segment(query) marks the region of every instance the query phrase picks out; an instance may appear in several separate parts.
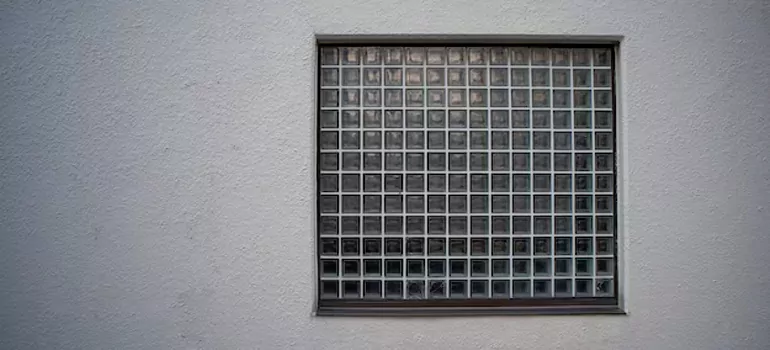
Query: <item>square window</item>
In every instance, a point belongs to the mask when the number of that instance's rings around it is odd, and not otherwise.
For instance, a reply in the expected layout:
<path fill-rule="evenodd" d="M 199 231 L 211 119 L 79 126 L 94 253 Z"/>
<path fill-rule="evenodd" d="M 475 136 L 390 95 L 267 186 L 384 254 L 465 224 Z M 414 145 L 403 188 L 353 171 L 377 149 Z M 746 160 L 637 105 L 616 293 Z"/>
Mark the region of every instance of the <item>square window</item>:
<path fill-rule="evenodd" d="M 441 43 L 434 46 L 319 45 L 317 165 L 319 308 L 354 309 L 365 300 L 367 307 L 388 308 L 407 299 L 433 306 L 452 298 L 461 307 L 464 301 L 495 299 L 500 305 L 515 306 L 523 299 L 538 298 L 537 305 L 578 305 L 586 298 L 614 298 L 617 262 L 615 156 L 614 82 L 613 49 L 601 46 L 492 45 L 461 47 Z"/>

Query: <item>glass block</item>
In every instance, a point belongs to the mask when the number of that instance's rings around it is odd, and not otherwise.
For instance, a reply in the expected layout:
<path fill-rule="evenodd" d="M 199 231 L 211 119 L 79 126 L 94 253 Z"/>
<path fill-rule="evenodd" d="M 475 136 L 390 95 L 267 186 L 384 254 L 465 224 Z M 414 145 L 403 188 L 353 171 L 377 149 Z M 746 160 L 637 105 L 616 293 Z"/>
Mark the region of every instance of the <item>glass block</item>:
<path fill-rule="evenodd" d="M 568 213 L 572 212 L 572 197 L 568 195 L 555 195 L 554 198 L 554 208 L 555 212 L 560 213 Z"/>
<path fill-rule="evenodd" d="M 550 53 L 548 48 L 531 48 L 531 65 L 549 65 L 550 61 Z"/>
<path fill-rule="evenodd" d="M 506 256 L 510 254 L 509 239 L 507 238 L 492 238 L 492 255 L 501 256 Z M 493 234 L 495 233 L 494 228 L 497 222 L 493 219 Z"/>
<path fill-rule="evenodd" d="M 572 155 L 569 153 L 553 153 L 553 167 L 555 171 L 570 171 L 572 168 Z"/>
<path fill-rule="evenodd" d="M 406 261 L 406 273 L 407 277 L 421 277 L 425 275 L 425 271 L 424 260 L 410 259 Z"/>
<path fill-rule="evenodd" d="M 587 237 L 576 237 L 575 240 L 575 255 L 592 255 L 592 245 L 591 238 Z"/>
<path fill-rule="evenodd" d="M 574 111 L 574 129 L 590 129 L 592 126 L 591 114 L 587 111 Z"/>
<path fill-rule="evenodd" d="M 593 66 L 610 66 L 611 58 L 611 53 L 610 49 L 594 49 L 593 52 L 594 53 L 593 58 Z"/>
<path fill-rule="evenodd" d="M 385 154 L 385 170 L 403 170 L 404 162 L 402 153 L 397 153 L 389 152 Z M 390 175 L 386 175 L 386 187 L 387 189 L 387 183 L 388 179 L 387 178 Z"/>
<path fill-rule="evenodd" d="M 591 61 L 591 55 L 589 49 L 585 49 L 579 48 L 581 49 L 572 49 L 572 62 L 573 66 L 589 66 Z"/>
<path fill-rule="evenodd" d="M 341 106 L 346 107 L 356 107 L 360 105 L 360 89 L 342 89 L 342 101 Z"/>
<path fill-rule="evenodd" d="M 549 235 L 552 233 L 551 228 L 551 216 L 536 216 L 533 220 L 533 226 L 534 234 L 539 235 Z M 546 201 L 548 204 L 548 209 L 544 212 L 550 212 L 550 197 Z M 536 201 L 539 196 L 536 196 L 535 199 Z"/>
<path fill-rule="evenodd" d="M 427 106 L 432 107 L 441 107 L 445 106 L 444 90 L 432 89 L 427 91 Z"/>
<path fill-rule="evenodd" d="M 428 174 L 428 186 L 427 188 L 428 192 L 445 192 L 447 187 L 446 186 L 446 175 L 442 174 Z"/>
<path fill-rule="evenodd" d="M 530 86 L 529 82 L 530 70 L 526 68 L 511 68 L 511 86 Z"/>
<path fill-rule="evenodd" d="M 321 70 L 321 86 L 335 86 L 339 85 L 339 70 L 335 68 L 325 68 Z"/>
<path fill-rule="evenodd" d="M 452 256 L 458 256 L 456 255 L 462 256 L 467 255 L 467 240 L 459 238 L 453 238 L 449 240 L 449 255 Z"/>
<path fill-rule="evenodd" d="M 533 276 L 541 276 L 545 277 L 550 275 L 551 265 L 550 267 L 551 259 L 533 259 Z"/>
<path fill-rule="evenodd" d="M 385 213 L 399 213 L 403 212 L 403 196 L 399 195 L 386 195 L 384 198 L 384 203 Z"/>
<path fill-rule="evenodd" d="M 614 269 L 613 264 L 613 260 L 609 258 L 597 258 L 595 262 L 596 266 L 596 276 L 612 276 Z"/>
<path fill-rule="evenodd" d="M 593 259 L 587 258 L 576 258 L 575 261 L 575 276 L 591 276 L 593 273 Z"/>
<path fill-rule="evenodd" d="M 322 255 L 334 255 L 334 256 L 338 255 L 339 248 L 338 243 L 339 242 L 337 238 L 322 238 L 321 243 Z"/>
<path fill-rule="evenodd" d="M 380 49 L 377 47 L 368 47 L 362 49 L 362 56 L 363 64 L 370 65 L 375 65 L 381 63 L 381 58 Z"/>
<path fill-rule="evenodd" d="M 334 216 L 322 216 L 321 221 L 321 235 L 338 235 L 338 217 Z"/>
<path fill-rule="evenodd" d="M 375 280 L 371 280 L 369 281 L 364 281 L 364 298 L 375 299 L 381 298 L 381 281 Z"/>
<path fill-rule="evenodd" d="M 403 218 L 399 216 L 386 216 L 384 219 L 384 233 L 390 235 L 403 234 Z"/>
<path fill-rule="evenodd" d="M 428 277 L 442 277 L 446 276 L 446 261 L 442 259 L 436 259 L 432 260 L 428 260 Z"/>
<path fill-rule="evenodd" d="M 551 199 L 550 195 L 538 195 L 533 197 L 533 208 L 535 213 L 547 213 L 551 212 Z M 536 176 L 535 179 L 539 179 Z"/>
<path fill-rule="evenodd" d="M 592 180 L 592 176 L 590 175 L 575 175 L 575 191 L 578 192 L 588 192 L 592 191 L 593 187 Z"/>
<path fill-rule="evenodd" d="M 510 178 L 508 174 L 493 174 L 491 180 L 491 192 L 510 192 L 511 189 Z"/>
<path fill-rule="evenodd" d="M 511 156 L 512 160 L 511 161 L 513 165 L 513 171 L 522 171 L 529 170 L 529 153 L 513 153 Z"/>
<path fill-rule="evenodd" d="M 327 277 L 337 277 L 338 275 L 338 261 L 336 260 L 322 260 L 321 263 L 321 272 L 322 276 Z"/>
<path fill-rule="evenodd" d="M 588 153 L 574 153 L 574 166 L 576 171 L 588 171 L 592 170 L 593 166 L 592 154 Z"/>
<path fill-rule="evenodd" d="M 429 131 L 427 137 L 428 135 L 428 149 L 446 149 L 445 138 L 445 132 L 441 131 Z"/>
<path fill-rule="evenodd" d="M 321 145 L 321 149 L 338 149 L 338 142 L 339 136 L 338 132 L 334 131 L 322 131 L 320 139 Z"/>
<path fill-rule="evenodd" d="M 513 198 L 513 213 L 530 213 L 531 209 L 530 200 L 530 196 L 515 195 Z"/>
<path fill-rule="evenodd" d="M 338 213 L 338 196 L 332 195 L 322 195 L 321 198 L 321 213 Z"/>
<path fill-rule="evenodd" d="M 369 235 L 377 235 L 382 233 L 382 221 L 380 216 L 365 216 L 363 219 L 363 228 L 364 234 Z M 381 198 L 380 196 L 371 196 L 376 197 L 377 203 L 375 204 L 379 210 Z M 365 198 L 365 208 L 366 206 L 366 196 Z"/>
<path fill-rule="evenodd" d="M 406 190 L 409 192 L 423 192 L 425 189 L 425 176 L 422 174 L 406 174 Z"/>
<path fill-rule="evenodd" d="M 468 48 L 468 65 L 482 65 L 486 64 L 487 53 L 485 48 L 476 47 Z"/>
<path fill-rule="evenodd" d="M 591 71 L 588 69 L 574 69 L 573 72 L 573 87 L 591 87 Z"/>
<path fill-rule="evenodd" d="M 487 158 L 487 153 L 469 153 L 469 166 L 470 170 L 487 170 L 488 162 Z"/>
<path fill-rule="evenodd" d="M 476 260 L 471 260 L 471 276 L 474 277 L 487 277 L 488 275 L 487 264 L 487 260 L 474 259 Z M 471 283 L 476 282 L 475 280 Z"/>
<path fill-rule="evenodd" d="M 613 281 L 612 279 L 597 279 L 596 282 L 596 295 L 599 296 L 612 296 L 613 294 L 613 290 L 614 286 Z"/>
<path fill-rule="evenodd" d="M 594 106 L 598 108 L 608 108 L 612 107 L 612 98 L 611 91 L 607 90 L 594 90 Z"/>
<path fill-rule="evenodd" d="M 530 61 L 529 58 L 529 47 L 515 47 L 510 49 L 510 63 L 513 65 L 528 65 Z"/>
<path fill-rule="evenodd" d="M 361 188 L 360 185 L 360 174 L 343 174 L 341 178 L 341 192 L 359 192 Z"/>
<path fill-rule="evenodd" d="M 530 238 L 513 238 L 513 255 L 515 256 L 526 255 L 530 255 Z"/>
<path fill-rule="evenodd" d="M 426 71 L 426 80 L 428 86 L 444 86 L 444 82 L 445 70 L 444 68 L 427 68 Z"/>
<path fill-rule="evenodd" d="M 381 239 L 377 238 L 368 238 L 363 240 L 363 255 L 380 255 L 382 251 L 382 243 Z"/>
<path fill-rule="evenodd" d="M 514 280 L 512 290 L 513 288 L 513 294 L 514 298 L 530 298 L 530 280 Z"/>
<path fill-rule="evenodd" d="M 361 233 L 360 226 L 360 218 L 356 216 L 346 216 L 341 218 L 341 235 L 357 235 Z"/>
<path fill-rule="evenodd" d="M 403 132 L 399 131 L 385 131 L 385 149 L 403 149 Z"/>
<path fill-rule="evenodd" d="M 449 170 L 454 171 L 463 171 L 467 170 L 467 155 L 464 153 L 449 153 Z"/>
<path fill-rule="evenodd" d="M 401 299 L 403 294 L 403 281 L 385 281 L 385 297 L 392 299 Z"/>
<path fill-rule="evenodd" d="M 466 90 L 462 89 L 450 89 L 448 92 L 448 105 L 451 107 L 466 107 Z"/>
<path fill-rule="evenodd" d="M 554 108 L 567 108 L 572 107 L 572 98 L 570 90 L 552 90 L 553 102 L 552 104 Z"/>
<path fill-rule="evenodd" d="M 513 174 L 513 192 L 530 192 L 530 175 L 526 174 Z"/>
<path fill-rule="evenodd" d="M 425 49 L 418 47 L 410 47 L 406 49 L 406 64 L 411 65 L 421 65 L 425 63 Z"/>
<path fill-rule="evenodd" d="M 321 59 L 321 64 L 324 65 L 335 65 L 339 63 L 339 59 L 338 52 L 336 48 L 322 48 L 320 53 Z"/>
<path fill-rule="evenodd" d="M 382 122 L 381 111 L 377 110 L 365 110 L 363 114 L 363 128 L 378 128 L 382 127 Z"/>
<path fill-rule="evenodd" d="M 528 259 L 513 259 L 512 265 L 513 273 L 514 277 L 524 277 L 532 275 L 530 271 L 531 261 Z"/>
<path fill-rule="evenodd" d="M 322 89 L 321 92 L 321 107 L 337 107 L 339 104 L 339 90 L 333 89 Z"/>
<path fill-rule="evenodd" d="M 508 70 L 505 68 L 491 68 L 489 71 L 489 84 L 492 86 L 508 86 Z"/>
<path fill-rule="evenodd" d="M 513 149 L 530 149 L 530 133 L 526 131 L 515 131 L 511 133 L 512 137 L 512 143 Z"/>
<path fill-rule="evenodd" d="M 366 107 L 377 107 L 382 105 L 382 101 L 380 91 L 379 89 L 364 89 L 364 96 L 363 105 Z"/>
<path fill-rule="evenodd" d="M 463 174 L 451 174 L 448 176 L 449 180 L 449 192 L 467 192 L 467 175 Z"/>
<path fill-rule="evenodd" d="M 356 131 L 341 131 L 341 149 L 360 149 L 360 132 Z"/>
<path fill-rule="evenodd" d="M 380 68 L 364 68 L 363 73 L 363 86 L 380 86 L 382 83 L 382 74 Z"/>
<path fill-rule="evenodd" d="M 489 187 L 488 188 L 489 180 L 489 174 L 472 174 L 470 177 L 470 186 L 471 192 L 487 192 Z"/>
<path fill-rule="evenodd" d="M 341 252 L 343 256 L 352 256 L 359 255 L 359 240 L 356 238 L 345 238 L 341 240 L 341 248 L 342 246 Z"/>
<path fill-rule="evenodd" d="M 427 48 L 427 58 L 426 60 L 428 65 L 439 65 L 444 64 L 445 50 L 444 48 Z"/>
<path fill-rule="evenodd" d="M 364 167 L 363 165 L 364 170 L 382 170 L 382 154 L 378 152 L 366 152 L 363 154 L 364 162 Z M 370 179 L 374 176 L 379 176 L 377 175 L 367 175 Z M 365 184 L 365 191 L 367 191 Z"/>
<path fill-rule="evenodd" d="M 442 153 L 428 153 L 428 170 L 437 171 L 441 171 L 445 170 L 446 166 L 446 154 Z"/>
<path fill-rule="evenodd" d="M 446 281 L 429 281 L 428 286 L 428 297 L 433 299 L 446 297 Z"/>
<path fill-rule="evenodd" d="M 398 47 L 388 47 L 390 48 L 385 48 L 383 53 L 384 59 L 384 63 L 387 65 L 397 65 L 403 63 L 403 49 Z"/>
<path fill-rule="evenodd" d="M 508 195 L 493 195 L 491 201 L 491 209 L 492 213 L 510 213 L 510 200 Z"/>
<path fill-rule="evenodd" d="M 405 76 L 406 76 L 405 80 L 407 86 L 420 86 L 424 85 L 423 74 L 423 68 L 407 68 L 405 71 Z"/>
<path fill-rule="evenodd" d="M 360 72 L 358 68 L 342 68 L 342 85 L 347 86 L 356 86 L 360 85 Z"/>
<path fill-rule="evenodd" d="M 322 192 L 338 192 L 338 184 L 339 180 L 338 175 L 334 174 L 324 174 L 320 176 L 320 188 Z"/>
<path fill-rule="evenodd" d="M 400 107 L 403 105 L 402 94 L 402 90 L 398 89 L 399 90 L 393 89 L 384 89 L 384 105 L 387 107 Z"/>
<path fill-rule="evenodd" d="M 375 195 L 367 195 L 363 197 L 363 213 L 381 213 L 381 196 Z"/>
<path fill-rule="evenodd" d="M 427 128 L 446 128 L 446 115 L 444 111 L 434 110 L 430 110 L 428 113 Z"/>
<path fill-rule="evenodd" d="M 556 216 L 554 219 L 555 234 L 572 234 L 572 220 L 573 220 L 571 216 Z"/>
<path fill-rule="evenodd" d="M 452 131 L 447 134 L 449 134 L 449 149 L 467 149 L 467 136 L 466 132 Z"/>
<path fill-rule="evenodd" d="M 447 86 L 466 86 L 466 72 L 464 68 L 447 68 Z"/>
<path fill-rule="evenodd" d="M 544 150 L 550 149 L 550 142 L 551 136 L 550 132 L 537 131 L 532 133 L 532 145 L 533 149 L 546 149 Z"/>
<path fill-rule="evenodd" d="M 584 90 L 578 90 L 574 91 L 574 106 L 578 108 L 589 108 L 591 107 L 591 103 L 590 94 L 588 91 Z"/>
<path fill-rule="evenodd" d="M 335 299 L 339 297 L 339 286 L 337 280 L 325 280 L 321 282 L 321 298 L 326 299 Z"/>
<path fill-rule="evenodd" d="M 407 139 L 406 140 L 406 149 L 423 149 L 425 145 L 424 146 L 425 141 L 424 139 L 425 137 L 424 132 L 420 131 L 407 131 L 406 134 Z"/>
<path fill-rule="evenodd" d="M 359 213 L 361 210 L 361 197 L 357 195 L 343 195 L 341 201 L 341 207 L 343 213 Z"/>
<path fill-rule="evenodd" d="M 422 213 L 425 211 L 425 207 L 424 196 L 420 195 L 406 195 L 406 213 Z"/>
<path fill-rule="evenodd" d="M 339 155 L 336 153 L 321 153 L 319 164 L 322 170 L 327 171 L 334 171 L 338 170 L 339 160 Z"/>
<path fill-rule="evenodd" d="M 575 296 L 580 297 L 589 297 L 593 295 L 592 290 L 593 292 L 592 280 L 588 279 L 575 279 Z"/>
<path fill-rule="evenodd" d="M 562 48 L 555 48 L 551 50 L 552 58 L 552 66 L 570 66 L 570 49 Z"/>
<path fill-rule="evenodd" d="M 400 238 L 387 238 L 383 241 L 385 242 L 385 255 L 394 256 L 399 256 L 403 254 L 403 240 Z M 398 261 L 398 265 L 386 260 L 386 271 L 386 275 L 394 275 L 396 272 L 400 277 L 401 273 L 401 261 Z"/>
<path fill-rule="evenodd" d="M 559 192 L 572 192 L 572 175 L 564 175 L 558 174 L 554 176 L 554 191 L 558 193 Z"/>
<path fill-rule="evenodd" d="M 488 245 L 488 240 L 484 238 L 473 238 L 475 239 L 471 239 L 471 255 L 487 255 L 489 254 Z"/>
<path fill-rule="evenodd" d="M 428 198 L 428 213 L 442 213 L 446 212 L 446 196 L 440 195 L 429 195 Z"/>
<path fill-rule="evenodd" d="M 409 89 L 411 90 L 406 90 L 406 107 L 422 107 L 425 103 L 425 97 L 422 89 L 418 90 L 414 89 Z"/>
<path fill-rule="evenodd" d="M 555 279 L 554 282 L 554 295 L 564 297 L 572 297 L 571 289 L 572 283 L 570 279 Z"/>
<path fill-rule="evenodd" d="M 492 280 L 491 283 L 491 292 L 493 298 L 508 298 L 510 289 L 509 285 L 509 281 L 505 280 Z"/>
<path fill-rule="evenodd" d="M 571 238 L 567 237 L 557 237 L 555 240 L 555 253 L 558 255 L 569 255 L 572 253 L 571 246 Z"/>
<path fill-rule="evenodd" d="M 553 111 L 553 129 L 567 129 L 572 128 L 572 118 L 570 112 L 562 111 Z"/>
<path fill-rule="evenodd" d="M 425 281 L 407 281 L 406 294 L 406 299 L 425 299 Z"/>
<path fill-rule="evenodd" d="M 364 134 L 364 149 L 378 149 L 382 148 L 382 136 L 381 132 L 370 131 L 366 131 Z"/>
<path fill-rule="evenodd" d="M 428 219 L 428 233 L 435 235 L 435 234 L 442 235 L 447 233 L 447 227 L 446 218 L 442 216 L 429 216 Z"/>
<path fill-rule="evenodd" d="M 595 113 L 594 111 L 595 121 L 595 127 L 598 128 L 611 128 L 612 126 L 612 114 L 611 112 L 601 111 L 596 111 Z"/>
<path fill-rule="evenodd" d="M 529 90 L 525 89 L 513 89 L 511 92 L 511 107 L 527 107 L 530 105 L 529 101 L 530 99 L 529 94 Z"/>
<path fill-rule="evenodd" d="M 385 128 L 402 128 L 404 124 L 403 112 L 400 110 L 386 110 L 385 113 L 384 124 Z"/>
<path fill-rule="evenodd" d="M 550 86 L 550 70 L 546 68 L 544 69 L 540 68 L 536 68 L 531 70 L 532 82 L 532 86 Z"/>
<path fill-rule="evenodd" d="M 406 153 L 406 170 L 413 171 L 417 171 L 424 170 L 425 165 L 424 154 L 422 153 Z"/>
<path fill-rule="evenodd" d="M 592 138 L 590 132 L 575 132 L 573 136 L 574 138 L 574 150 L 588 150 L 592 149 Z"/>
<path fill-rule="evenodd" d="M 596 234 L 614 234 L 614 225 L 612 216 L 596 216 Z"/>
<path fill-rule="evenodd" d="M 340 53 L 342 64 L 347 65 L 354 65 L 359 64 L 360 60 L 360 48 L 341 48 Z"/>
<path fill-rule="evenodd" d="M 566 69 L 554 69 L 552 72 L 552 86 L 557 87 L 570 87 L 571 85 L 570 74 L 570 70 Z"/>
<path fill-rule="evenodd" d="M 468 224 L 466 216 L 453 216 L 449 218 L 449 235 L 463 235 L 467 234 L 468 228 Z"/>
<path fill-rule="evenodd" d="M 472 216 L 470 224 L 470 233 L 473 235 L 485 235 L 489 233 L 489 221 L 487 216 Z M 487 199 L 486 196 L 479 196 L 484 203 L 486 203 Z M 473 205 L 473 195 L 470 203 Z"/>
<path fill-rule="evenodd" d="M 492 110 L 490 120 L 490 128 L 509 128 L 509 118 L 507 110 Z"/>
<path fill-rule="evenodd" d="M 449 213 L 467 213 L 467 200 L 466 196 L 462 195 L 450 195 L 449 198 Z"/>
<path fill-rule="evenodd" d="M 512 128 L 529 128 L 530 124 L 530 116 L 529 111 L 515 110 L 511 112 Z"/>
<path fill-rule="evenodd" d="M 493 131 L 490 133 L 491 137 L 491 149 L 509 149 L 508 137 L 508 133 L 504 131 Z M 477 136 L 473 140 L 471 148 L 476 149 L 483 149 L 487 148 L 486 141 L 487 132 L 472 132 L 472 136 L 473 135 Z"/>
<path fill-rule="evenodd" d="M 551 280 L 534 280 L 533 285 L 533 292 L 535 297 L 546 298 L 551 296 Z"/>
<path fill-rule="evenodd" d="M 422 238 L 409 238 L 406 243 L 407 247 L 406 251 L 408 256 L 409 255 L 423 255 L 424 253 L 424 239 Z"/>
<path fill-rule="evenodd" d="M 613 150 L 613 143 L 612 134 L 608 132 L 595 132 L 595 149 L 600 150 Z"/>
<path fill-rule="evenodd" d="M 450 281 L 449 290 L 450 298 L 458 298 L 462 299 L 467 298 L 467 281 Z"/>
<path fill-rule="evenodd" d="M 610 255 L 614 253 L 614 239 L 610 237 L 596 237 L 596 250 L 597 254 L 602 254 Z M 598 223 L 598 217 L 597 220 Z"/>
<path fill-rule="evenodd" d="M 569 132 L 553 132 L 553 144 L 554 144 L 553 148 L 557 150 L 568 150 L 572 149 L 572 134 Z"/>
<path fill-rule="evenodd" d="M 493 89 L 488 93 L 490 94 L 489 101 L 489 105 L 493 107 L 508 107 L 508 90 L 498 89 Z M 473 105 L 473 102 L 470 104 Z"/>
<path fill-rule="evenodd" d="M 467 275 L 467 260 L 449 260 L 449 275 L 452 277 L 463 277 Z"/>
<path fill-rule="evenodd" d="M 611 192 L 614 190 L 613 185 L 613 180 L 612 175 L 596 175 L 596 183 L 595 187 L 597 192 Z"/>

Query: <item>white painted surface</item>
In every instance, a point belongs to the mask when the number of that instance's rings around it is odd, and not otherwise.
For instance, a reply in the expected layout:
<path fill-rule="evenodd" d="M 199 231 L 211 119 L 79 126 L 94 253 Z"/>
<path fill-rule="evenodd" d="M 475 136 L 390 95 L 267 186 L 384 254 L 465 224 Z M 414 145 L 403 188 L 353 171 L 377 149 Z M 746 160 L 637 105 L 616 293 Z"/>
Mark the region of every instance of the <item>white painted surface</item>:
<path fill-rule="evenodd" d="M 770 199 L 770 128 L 766 118 L 770 113 L 770 4 L 766 1 L 509 1 L 373 1 L 325 0 L 200 2 L 114 1 L 85 2 L 66 0 L 0 4 L 0 334 L 1 349 L 440 349 L 764 349 L 770 347 Z M 316 318 L 310 315 L 313 305 L 314 33 L 600 34 L 626 36 L 621 51 L 622 81 L 626 259 L 629 316 L 405 319 Z"/>

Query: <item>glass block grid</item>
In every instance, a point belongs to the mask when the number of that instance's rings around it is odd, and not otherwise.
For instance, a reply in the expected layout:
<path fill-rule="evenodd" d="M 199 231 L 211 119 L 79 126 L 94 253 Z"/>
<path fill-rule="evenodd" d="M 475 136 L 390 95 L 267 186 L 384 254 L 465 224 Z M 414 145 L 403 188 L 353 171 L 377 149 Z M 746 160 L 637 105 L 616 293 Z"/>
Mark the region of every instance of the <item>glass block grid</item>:
<path fill-rule="evenodd" d="M 326 300 L 546 299 L 615 297 L 615 177 L 612 48 L 595 47 L 348 47 L 326 46 L 320 48 L 318 174 L 320 298 Z"/>

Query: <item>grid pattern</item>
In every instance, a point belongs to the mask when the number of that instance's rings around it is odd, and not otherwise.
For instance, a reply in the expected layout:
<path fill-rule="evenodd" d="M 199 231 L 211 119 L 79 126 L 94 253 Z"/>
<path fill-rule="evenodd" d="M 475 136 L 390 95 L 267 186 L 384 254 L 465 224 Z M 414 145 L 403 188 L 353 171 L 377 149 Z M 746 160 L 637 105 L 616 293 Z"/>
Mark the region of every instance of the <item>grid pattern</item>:
<path fill-rule="evenodd" d="M 319 106 L 319 250 L 320 298 L 325 299 L 392 300 L 439 299 L 588 298 L 615 296 L 615 213 L 612 49 L 577 47 L 349 47 L 325 46 L 320 49 Z"/>

